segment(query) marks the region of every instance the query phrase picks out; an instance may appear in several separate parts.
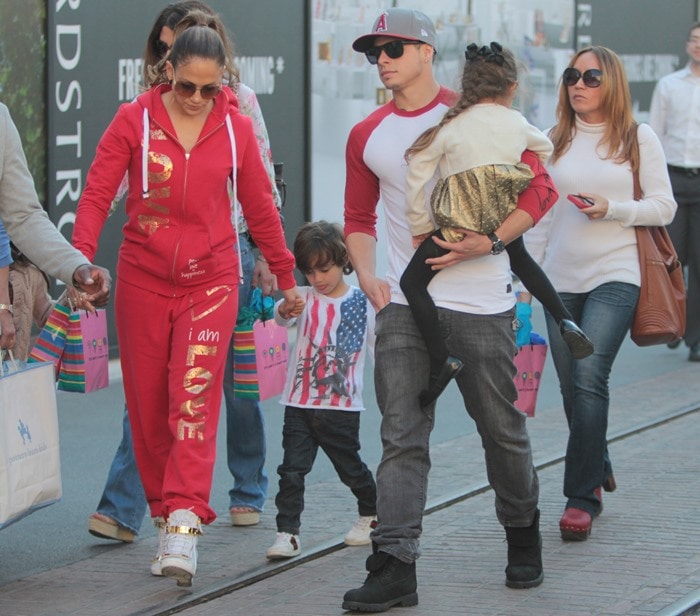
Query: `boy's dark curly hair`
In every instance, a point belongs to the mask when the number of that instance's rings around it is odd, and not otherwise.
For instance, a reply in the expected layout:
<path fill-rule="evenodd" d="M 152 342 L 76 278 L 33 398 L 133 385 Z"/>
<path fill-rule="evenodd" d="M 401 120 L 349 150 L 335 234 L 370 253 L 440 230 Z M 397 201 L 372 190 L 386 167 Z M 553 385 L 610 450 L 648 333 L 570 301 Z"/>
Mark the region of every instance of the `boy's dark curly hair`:
<path fill-rule="evenodd" d="M 345 274 L 351 274 L 353 269 L 350 263 L 346 246 L 344 241 L 343 228 L 337 223 L 333 223 L 323 220 L 316 222 L 306 222 L 299 230 L 295 239 L 293 250 L 298 269 L 304 274 L 314 269 L 330 265 L 336 265 L 342 267 Z"/>

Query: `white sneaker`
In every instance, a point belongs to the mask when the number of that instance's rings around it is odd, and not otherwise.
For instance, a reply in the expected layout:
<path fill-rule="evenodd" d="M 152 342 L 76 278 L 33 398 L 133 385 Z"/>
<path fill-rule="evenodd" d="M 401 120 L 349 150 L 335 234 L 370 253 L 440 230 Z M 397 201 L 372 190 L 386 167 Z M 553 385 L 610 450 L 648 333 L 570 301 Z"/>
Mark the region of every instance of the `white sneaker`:
<path fill-rule="evenodd" d="M 191 586 L 193 577 L 196 571 L 197 561 L 197 536 L 201 534 L 200 518 L 190 510 L 178 509 L 170 514 L 165 527 L 163 552 L 160 560 L 162 576 L 175 578 L 178 586 Z"/>
<path fill-rule="evenodd" d="M 353 526 L 349 531 L 344 538 L 344 544 L 351 546 L 356 546 L 367 545 L 371 543 L 370 534 L 376 526 L 377 515 L 373 516 L 360 516 Z"/>
<path fill-rule="evenodd" d="M 300 536 L 284 532 L 278 532 L 274 544 L 267 550 L 266 554 L 267 558 L 273 560 L 289 558 L 299 555 L 301 551 L 299 537 Z"/>
<path fill-rule="evenodd" d="M 161 562 L 165 548 L 165 538 L 166 534 L 165 529 L 166 526 L 164 517 L 159 516 L 153 519 L 153 523 L 158 529 L 158 545 L 157 552 L 150 565 L 151 574 L 155 576 L 163 576 L 162 571 Z"/>

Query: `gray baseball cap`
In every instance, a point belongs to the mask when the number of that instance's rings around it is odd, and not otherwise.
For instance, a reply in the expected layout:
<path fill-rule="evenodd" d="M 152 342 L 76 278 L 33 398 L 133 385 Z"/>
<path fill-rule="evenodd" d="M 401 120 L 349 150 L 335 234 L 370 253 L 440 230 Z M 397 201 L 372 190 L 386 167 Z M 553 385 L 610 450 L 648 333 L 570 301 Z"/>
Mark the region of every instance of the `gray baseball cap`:
<path fill-rule="evenodd" d="M 403 8 L 391 8 L 384 11 L 375 21 L 371 33 L 361 36 L 354 41 L 352 46 L 355 51 L 364 52 L 374 45 L 374 40 L 378 37 L 385 36 L 420 41 L 431 46 L 437 51 L 437 39 L 435 27 L 431 20 L 422 12 L 415 10 Z"/>

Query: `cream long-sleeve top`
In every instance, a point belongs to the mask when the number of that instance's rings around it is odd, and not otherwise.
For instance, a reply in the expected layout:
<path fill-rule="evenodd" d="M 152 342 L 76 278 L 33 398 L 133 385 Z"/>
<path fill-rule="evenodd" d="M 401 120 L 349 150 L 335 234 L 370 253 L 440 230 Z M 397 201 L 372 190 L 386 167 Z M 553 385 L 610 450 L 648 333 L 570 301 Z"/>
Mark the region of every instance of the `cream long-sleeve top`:
<path fill-rule="evenodd" d="M 649 125 L 641 124 L 638 130 L 640 153 L 640 182 L 644 198 L 634 201 L 633 177 L 629 163 L 620 164 L 606 157 L 607 145 L 599 146 L 605 130 L 605 124 L 588 124 L 576 118 L 576 133 L 569 149 L 553 164 L 548 165 L 548 169 L 559 191 L 560 199 L 537 225 L 525 234 L 526 245 L 531 254 L 543 268 L 558 292 L 585 293 L 607 282 L 623 282 L 640 286 L 640 277 L 635 226 L 667 225 L 673 219 L 677 206 L 674 200 L 662 147 L 658 138 Z M 566 198 L 567 194 L 580 192 L 599 194 L 609 199 L 608 211 L 603 219 L 591 220 Z"/>
<path fill-rule="evenodd" d="M 552 144 L 545 134 L 527 122 L 520 112 L 497 103 L 480 103 L 470 107 L 441 128 L 429 146 L 411 156 L 408 166 L 407 179 L 407 213 L 412 235 L 416 236 L 431 232 L 435 227 L 425 206 L 428 190 L 432 190 L 436 168 L 441 179 L 467 170 L 486 165 L 516 165 L 520 162 L 523 151 L 527 149 L 537 153 L 543 162 L 552 153 Z"/>

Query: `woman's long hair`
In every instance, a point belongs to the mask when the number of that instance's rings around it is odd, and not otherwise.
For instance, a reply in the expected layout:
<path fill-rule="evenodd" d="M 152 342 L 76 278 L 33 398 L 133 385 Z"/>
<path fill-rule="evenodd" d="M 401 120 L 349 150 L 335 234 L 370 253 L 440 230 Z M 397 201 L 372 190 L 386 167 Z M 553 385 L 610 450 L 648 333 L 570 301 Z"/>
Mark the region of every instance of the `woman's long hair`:
<path fill-rule="evenodd" d="M 600 101 L 603 114 L 605 118 L 605 129 L 600 145 L 607 149 L 604 158 L 613 160 L 618 163 L 630 162 L 633 172 L 639 168 L 639 154 L 636 134 L 637 126 L 633 116 L 631 97 L 627 78 L 623 63 L 615 52 L 603 46 L 591 46 L 581 50 L 573 56 L 568 66 L 572 68 L 580 56 L 586 53 L 593 53 L 598 61 L 602 72 Z M 568 88 L 561 80 L 556 114 L 557 122 L 549 134 L 554 146 L 551 162 L 556 162 L 570 147 L 576 132 L 576 115 L 570 103 Z"/>

